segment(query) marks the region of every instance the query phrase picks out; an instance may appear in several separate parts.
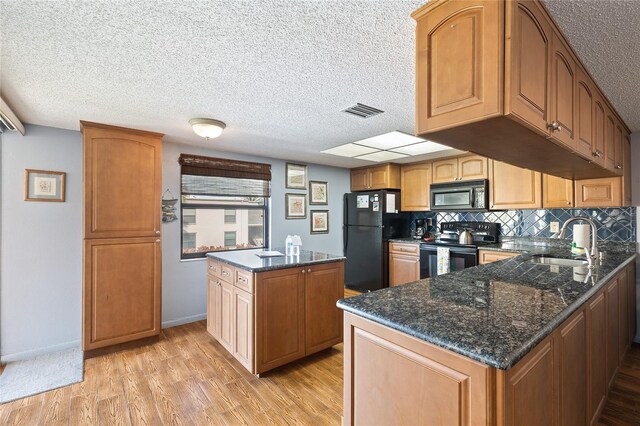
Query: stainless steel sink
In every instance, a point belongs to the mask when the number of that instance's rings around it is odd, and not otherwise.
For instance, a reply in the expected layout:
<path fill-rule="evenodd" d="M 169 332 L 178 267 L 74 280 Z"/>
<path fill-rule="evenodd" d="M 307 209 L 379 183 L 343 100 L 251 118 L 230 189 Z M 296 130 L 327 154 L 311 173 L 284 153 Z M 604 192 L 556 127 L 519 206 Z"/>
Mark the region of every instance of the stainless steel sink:
<path fill-rule="evenodd" d="M 530 262 L 539 264 L 572 267 L 587 266 L 588 262 L 586 260 L 574 259 L 569 259 L 552 257 L 546 256 L 534 256 L 530 261 Z"/>

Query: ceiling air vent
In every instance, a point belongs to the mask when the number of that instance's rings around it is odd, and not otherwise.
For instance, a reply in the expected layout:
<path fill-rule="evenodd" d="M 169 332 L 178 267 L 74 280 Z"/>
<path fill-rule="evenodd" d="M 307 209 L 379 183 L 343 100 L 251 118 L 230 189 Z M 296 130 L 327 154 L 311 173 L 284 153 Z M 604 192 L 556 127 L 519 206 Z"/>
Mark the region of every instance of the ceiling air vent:
<path fill-rule="evenodd" d="M 367 118 L 383 113 L 384 111 L 373 107 L 358 103 L 342 111 L 363 118 Z"/>

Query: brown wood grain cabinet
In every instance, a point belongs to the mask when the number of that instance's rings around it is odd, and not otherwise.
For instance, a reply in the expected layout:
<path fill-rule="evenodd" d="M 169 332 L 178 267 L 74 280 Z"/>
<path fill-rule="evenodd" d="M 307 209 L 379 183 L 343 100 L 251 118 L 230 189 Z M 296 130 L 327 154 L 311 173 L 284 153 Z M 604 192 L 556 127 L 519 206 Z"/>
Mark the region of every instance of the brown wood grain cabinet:
<path fill-rule="evenodd" d="M 529 209 L 542 207 L 542 180 L 541 173 L 493 160 L 489 160 L 489 169 L 490 209 L 502 210 L 503 209 Z"/>
<path fill-rule="evenodd" d="M 608 282 L 510 369 L 502 370 L 490 367 L 361 317 L 345 312 L 344 374 L 344 424 L 433 424 L 568 425 L 595 424 L 604 405 L 611 381 L 620 364 L 620 353 L 626 351 L 631 341 L 630 331 L 619 323 L 623 320 L 630 324 L 629 316 L 620 316 L 619 305 L 629 312 L 628 303 L 623 300 L 631 294 L 626 286 L 623 298 L 619 293 L 621 277 L 635 277 L 635 264 L 631 263 Z"/>
<path fill-rule="evenodd" d="M 623 197 L 622 190 L 622 185 L 621 178 L 617 177 L 606 178 L 588 179 L 574 181 L 575 207 L 612 207 L 621 206 Z"/>
<path fill-rule="evenodd" d="M 621 124 L 619 120 L 616 119 L 614 133 L 614 164 L 615 162 L 614 170 L 618 175 L 622 175 L 624 170 L 623 157 L 623 137 L 624 131 Z"/>
<path fill-rule="evenodd" d="M 253 306 L 253 295 L 234 286 L 233 291 L 233 312 L 231 316 L 234 323 L 232 327 L 233 331 L 233 337 L 232 352 L 234 356 L 247 370 L 252 371 L 254 358 L 253 357 L 253 317 L 254 313 Z"/>
<path fill-rule="evenodd" d="M 593 161 L 601 167 L 606 167 L 607 162 L 606 153 L 606 115 L 607 108 L 605 102 L 597 90 L 594 90 L 593 95 L 593 114 L 592 139 L 593 137 L 592 149 Z"/>
<path fill-rule="evenodd" d="M 545 174 L 541 175 L 543 180 L 542 189 L 542 208 L 569 208 L 574 206 L 574 184 L 572 180 L 562 178 Z"/>
<path fill-rule="evenodd" d="M 609 107 L 606 108 L 605 127 L 605 156 L 606 160 L 605 165 L 606 168 L 611 171 L 615 171 L 616 162 L 615 143 L 615 134 L 616 120 L 614 115 Z"/>
<path fill-rule="evenodd" d="M 83 222 L 84 255 L 83 264 L 83 350 L 88 351 L 144 338 L 158 336 L 160 332 L 161 310 L 161 250 L 160 227 L 161 171 L 161 134 L 80 121 L 83 138 L 83 201 L 84 205 Z"/>
<path fill-rule="evenodd" d="M 397 164 L 388 163 L 383 165 L 352 169 L 351 172 L 351 191 L 360 191 L 386 189 L 400 189 L 400 166 Z"/>
<path fill-rule="evenodd" d="M 389 286 L 395 286 L 420 280 L 420 247 L 419 243 L 407 243 L 389 242 Z"/>
<path fill-rule="evenodd" d="M 520 253 L 514 252 L 497 251 L 487 250 L 479 250 L 479 264 L 485 264 L 494 262 L 514 257 L 520 255 Z"/>
<path fill-rule="evenodd" d="M 430 200 L 430 186 L 432 178 L 432 162 L 422 162 L 418 163 L 407 164 L 401 166 L 401 211 L 422 211 L 429 210 Z"/>
<path fill-rule="evenodd" d="M 536 0 L 486 1 L 434 0 L 412 13 L 416 22 L 416 133 L 436 142 L 518 166 L 570 179 L 581 179 L 614 176 L 616 163 L 609 168 L 603 167 L 603 161 L 593 161 L 593 135 L 590 128 L 594 118 L 593 99 L 599 99 L 623 130 L 627 129 L 581 63 L 541 2 Z M 603 140 L 598 138 L 596 146 Z"/>
<path fill-rule="evenodd" d="M 336 306 L 336 301 L 344 297 L 344 287 L 336 284 L 343 281 L 344 269 L 334 264 L 325 264 L 307 268 L 305 278 L 305 354 L 314 353 L 342 342 L 343 323 L 341 311 Z"/>
<path fill-rule="evenodd" d="M 465 156 L 436 161 L 432 164 L 433 174 L 432 183 L 439 183 L 479 179 L 486 179 L 488 173 L 487 169 L 488 165 L 486 157 L 474 155 L 472 156 Z"/>
<path fill-rule="evenodd" d="M 618 320 L 618 338 L 619 346 L 618 348 L 619 364 L 621 364 L 629 344 L 629 298 L 627 276 L 627 272 L 625 271 L 618 275 L 618 311 L 619 315 Z"/>
<path fill-rule="evenodd" d="M 623 190 L 623 206 L 631 206 L 632 204 L 631 174 L 631 158 L 630 139 L 628 134 L 625 134 L 623 140 L 623 178 L 622 182 Z"/>
<path fill-rule="evenodd" d="M 635 264 L 632 264 L 627 270 L 628 309 L 629 309 L 628 319 L 629 323 L 628 331 L 629 333 L 628 337 L 628 341 L 633 341 L 634 337 L 635 339 L 637 325 L 636 310 L 637 309 L 636 302 L 636 271 Z"/>

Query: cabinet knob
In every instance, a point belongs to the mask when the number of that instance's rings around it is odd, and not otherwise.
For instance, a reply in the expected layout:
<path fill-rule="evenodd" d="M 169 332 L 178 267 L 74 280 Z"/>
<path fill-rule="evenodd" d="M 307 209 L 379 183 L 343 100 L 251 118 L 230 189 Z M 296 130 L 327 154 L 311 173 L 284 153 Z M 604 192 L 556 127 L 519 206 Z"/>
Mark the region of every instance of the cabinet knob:
<path fill-rule="evenodd" d="M 156 235 L 159 235 L 160 233 L 159 229 L 158 231 L 157 229 L 155 232 Z"/>
<path fill-rule="evenodd" d="M 305 268 L 304 270 L 303 268 L 301 272 L 303 273 L 301 274 L 303 274 L 307 273 L 306 272 Z"/>
<path fill-rule="evenodd" d="M 598 149 L 591 154 L 595 157 L 602 158 L 602 151 L 601 153 Z"/>
<path fill-rule="evenodd" d="M 623 168 L 622 165 L 618 164 L 614 167 L 617 169 L 622 169 Z"/>
<path fill-rule="evenodd" d="M 569 201 L 567 201 L 567 205 L 571 205 L 572 203 Z"/>
<path fill-rule="evenodd" d="M 310 268 L 306 270 L 308 271 L 306 272 L 311 273 L 311 269 Z"/>
<path fill-rule="evenodd" d="M 552 131 L 559 131 L 562 129 L 560 125 L 557 121 L 553 121 L 552 123 L 547 124 L 547 128 L 551 130 Z"/>
<path fill-rule="evenodd" d="M 162 241 L 160 239 L 156 239 L 155 241 L 156 243 L 160 243 Z"/>

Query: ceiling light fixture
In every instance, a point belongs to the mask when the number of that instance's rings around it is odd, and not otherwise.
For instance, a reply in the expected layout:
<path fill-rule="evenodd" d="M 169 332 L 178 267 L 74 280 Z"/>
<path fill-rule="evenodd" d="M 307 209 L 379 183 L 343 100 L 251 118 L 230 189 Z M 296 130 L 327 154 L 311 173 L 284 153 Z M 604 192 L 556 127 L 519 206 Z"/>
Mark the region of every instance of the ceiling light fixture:
<path fill-rule="evenodd" d="M 194 118 L 188 121 L 192 127 L 193 131 L 198 135 L 207 139 L 218 138 L 227 125 L 223 122 L 218 120 L 206 118 Z"/>

